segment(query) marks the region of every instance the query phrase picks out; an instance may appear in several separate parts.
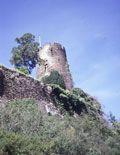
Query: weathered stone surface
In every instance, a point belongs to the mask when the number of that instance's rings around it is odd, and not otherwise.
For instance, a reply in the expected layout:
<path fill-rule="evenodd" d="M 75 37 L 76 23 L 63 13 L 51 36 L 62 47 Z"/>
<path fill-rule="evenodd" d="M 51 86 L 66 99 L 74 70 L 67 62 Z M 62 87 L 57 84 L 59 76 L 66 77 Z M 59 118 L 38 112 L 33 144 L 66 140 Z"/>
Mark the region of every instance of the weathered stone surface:
<path fill-rule="evenodd" d="M 0 69 L 0 96 L 3 96 L 4 90 L 4 78 L 5 78 L 2 71 Z"/>
<path fill-rule="evenodd" d="M 45 114 L 46 113 L 50 113 L 52 115 L 60 115 L 59 109 L 58 109 L 54 106 L 53 101 L 51 96 L 52 88 L 43 84 L 43 83 L 39 81 L 32 78 L 33 77 L 25 76 L 24 74 L 16 72 L 16 71 L 9 69 L 3 66 L 0 66 L 0 108 L 2 108 L 3 107 L 5 102 L 9 102 L 14 99 L 17 98 L 21 99 L 26 98 L 32 98 L 36 99 L 37 103 L 41 106 Z M 49 107 L 49 112 L 47 111 L 46 107 Z"/>
<path fill-rule="evenodd" d="M 9 100 L 11 100 L 15 98 L 35 98 L 37 100 L 43 100 L 49 102 L 51 102 L 51 97 L 50 95 L 51 91 L 49 90 L 48 86 L 46 86 L 42 83 L 36 80 L 35 80 L 31 77 L 26 76 L 20 73 L 18 73 L 15 71 L 14 71 L 2 66 L 0 66 L 0 78 L 1 76 L 0 85 L 0 96 L 2 96 Z M 2 81 L 2 80 L 4 76 L 4 81 Z"/>
<path fill-rule="evenodd" d="M 48 44 L 45 44 L 43 48 L 40 48 L 39 53 L 39 57 L 41 61 L 38 63 L 37 72 L 37 79 L 40 79 L 45 76 L 50 74 L 51 71 L 55 70 L 59 72 L 59 73 L 63 75 L 66 86 L 67 89 L 70 90 L 73 88 L 73 83 L 71 75 L 69 70 L 69 66 L 67 61 L 66 52 L 64 47 L 57 43 L 54 43 L 52 46 L 50 43 L 46 43 Z"/>

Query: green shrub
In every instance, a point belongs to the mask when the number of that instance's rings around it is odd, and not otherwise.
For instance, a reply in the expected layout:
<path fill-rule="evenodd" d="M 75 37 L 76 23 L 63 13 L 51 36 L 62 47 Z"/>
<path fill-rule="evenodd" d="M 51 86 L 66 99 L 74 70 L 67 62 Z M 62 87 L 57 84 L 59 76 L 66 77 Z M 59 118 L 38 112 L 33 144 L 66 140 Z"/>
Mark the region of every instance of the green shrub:
<path fill-rule="evenodd" d="M 30 136 L 25 136 L 19 135 L 13 132 L 9 131 L 0 130 L 0 151 L 1 155 L 33 155 L 31 154 L 36 155 L 44 155 L 43 151 L 42 150 L 41 144 L 42 146 L 42 144 L 40 140 L 40 137 L 33 135 L 35 136 L 28 135 Z"/>
<path fill-rule="evenodd" d="M 64 90 L 66 88 L 63 76 L 61 74 L 60 75 L 58 71 L 52 71 L 50 75 L 48 76 L 43 77 L 42 79 L 43 83 L 48 84 L 56 84 L 63 88 Z"/>
<path fill-rule="evenodd" d="M 52 88 L 52 95 L 54 100 L 55 106 L 59 108 L 62 114 L 70 113 L 68 114 L 73 115 L 74 113 L 74 112 L 80 115 L 82 113 L 80 112 L 86 111 L 86 108 L 84 102 L 82 102 L 80 101 L 78 96 L 74 95 L 72 92 L 68 91 L 67 91 L 63 89 L 57 85 L 53 84 L 50 84 L 50 85 Z"/>
<path fill-rule="evenodd" d="M 40 108 L 37 105 L 34 99 L 25 99 L 21 100 L 19 99 L 15 99 L 17 100 L 13 100 L 10 104 L 6 103 L 4 107 L 0 109 L 0 124 L 1 128 L 11 131 L 24 134 L 32 134 L 36 133 L 39 134 L 39 131 L 42 130 L 42 117 Z"/>
<path fill-rule="evenodd" d="M 38 105 L 34 99 L 15 99 L 10 103 L 6 103 L 4 107 L 0 108 L 0 153 L 6 155 L 40 155 L 98 155 L 119 155 L 120 149 L 120 136 L 118 130 L 119 126 L 117 124 L 110 128 L 103 120 L 98 117 L 98 114 L 90 102 L 89 98 L 82 102 L 79 97 L 72 93 L 63 89 L 57 85 L 51 84 L 53 91 L 52 93 L 53 97 L 56 101 L 56 106 L 61 108 L 61 111 L 66 113 L 66 112 L 70 113 L 70 114 L 74 112 L 80 115 L 74 115 L 74 117 L 66 114 L 63 118 L 56 116 L 48 116 L 41 110 L 40 105 Z M 89 108 L 89 113 L 84 112 L 79 114 L 79 112 L 81 105 L 87 101 L 88 110 Z M 94 115 L 90 114 L 94 112 Z M 115 130 L 117 126 L 117 131 Z"/>
<path fill-rule="evenodd" d="M 66 114 L 63 118 L 57 116 L 53 116 L 43 117 L 41 115 L 40 108 L 33 99 L 24 99 L 22 100 L 15 100 L 10 103 L 6 103 L 4 107 L 0 109 L 0 153 L 5 155 L 9 154 L 10 155 L 32 155 L 30 154 L 37 155 L 78 155 L 100 155 L 104 154 L 109 155 L 119 155 L 120 148 L 119 143 L 120 145 L 120 137 L 114 133 L 112 129 L 110 128 L 99 119 L 95 120 L 89 113 L 82 115 L 76 115 L 76 117 L 72 117 Z M 68 101 L 72 103 L 75 104 L 78 98 L 70 92 L 66 91 L 58 86 L 54 86 L 54 89 L 61 99 L 60 103 L 64 108 L 65 101 L 68 105 Z"/>
<path fill-rule="evenodd" d="M 23 66 L 18 70 L 21 72 L 25 74 L 25 75 L 29 75 L 29 71 L 27 67 Z"/>
<path fill-rule="evenodd" d="M 72 91 L 72 93 L 79 97 L 81 97 L 85 98 L 87 95 L 82 89 L 78 88 L 73 88 Z"/>
<path fill-rule="evenodd" d="M 86 107 L 87 107 L 87 111 L 93 116 L 95 117 L 98 116 L 98 112 L 101 116 L 103 115 L 103 111 L 102 110 L 101 105 L 98 101 L 98 100 L 86 93 L 81 89 L 79 88 L 73 88 L 72 91 L 72 93 L 78 97 L 79 97 L 80 101 L 85 103 Z"/>

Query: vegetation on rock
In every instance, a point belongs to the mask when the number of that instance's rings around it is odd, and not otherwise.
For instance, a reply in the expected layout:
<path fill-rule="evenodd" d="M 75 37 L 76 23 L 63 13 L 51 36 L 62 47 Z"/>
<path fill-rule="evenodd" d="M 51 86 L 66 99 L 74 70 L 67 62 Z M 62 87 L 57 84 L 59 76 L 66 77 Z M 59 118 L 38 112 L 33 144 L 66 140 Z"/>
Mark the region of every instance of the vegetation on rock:
<path fill-rule="evenodd" d="M 15 99 L 9 102 L 2 103 L 2 108 L 0 108 L 0 154 L 5 155 L 120 155 L 120 121 L 119 123 L 111 113 L 110 115 L 109 122 L 106 121 L 104 117 L 104 113 L 99 102 L 94 98 L 79 88 L 74 88 L 70 91 L 64 89 L 66 88 L 63 76 L 56 71 L 52 71 L 50 75 L 42 78 L 43 82 L 51 87 L 50 96 L 54 104 L 60 111 L 61 115 L 57 116 L 47 115 L 43 109 L 43 105 L 39 103 L 34 99 L 30 98 L 22 99 Z M 38 43 L 34 41 L 35 37 L 31 34 L 27 33 L 20 38 L 16 38 L 17 43 L 19 44 L 18 47 L 14 47 L 12 50 L 13 55 L 10 61 L 19 71 L 26 75 L 28 75 L 36 65 L 38 61 Z M 3 93 L 4 76 L 1 70 L 0 73 L 0 93 L 1 98 Z M 39 86 L 37 81 L 35 87 Z M 45 63 L 42 60 L 41 58 L 41 63 Z M 43 95 L 45 92 L 43 89 Z"/>
<path fill-rule="evenodd" d="M 25 74 L 25 75 L 29 75 L 29 71 L 28 71 L 27 67 L 23 66 L 18 70 L 21 72 Z"/>
<path fill-rule="evenodd" d="M 25 99 L 21 100 L 13 100 L 10 104 L 6 103 L 4 107 L 0 109 L 0 154 L 18 155 L 22 154 L 25 155 L 29 154 L 38 155 L 79 155 L 119 155 L 120 149 L 120 135 L 113 126 L 111 129 L 100 117 L 95 117 L 89 113 L 84 112 L 79 115 L 76 115 L 76 117 L 71 117 L 70 115 L 66 115 L 62 118 L 57 116 L 47 116 L 43 115 L 41 109 L 40 105 L 37 105 L 35 99 Z M 97 116 L 97 112 L 96 115 Z"/>
<path fill-rule="evenodd" d="M 43 83 L 48 84 L 56 84 L 63 88 L 64 90 L 66 88 L 63 76 L 57 71 L 52 71 L 49 76 L 46 76 L 42 78 Z"/>
<path fill-rule="evenodd" d="M 54 84 L 52 84 L 48 85 L 52 87 L 52 95 L 54 100 L 55 106 L 59 108 L 62 114 L 65 115 L 66 113 L 66 112 L 70 114 L 70 115 L 74 115 L 74 113 L 77 113 L 78 115 L 82 114 L 80 113 L 84 111 L 88 112 L 87 111 L 86 107 L 85 102 L 80 101 L 79 97 L 75 95 L 71 92 L 67 90 L 65 90 L 59 86 Z"/>

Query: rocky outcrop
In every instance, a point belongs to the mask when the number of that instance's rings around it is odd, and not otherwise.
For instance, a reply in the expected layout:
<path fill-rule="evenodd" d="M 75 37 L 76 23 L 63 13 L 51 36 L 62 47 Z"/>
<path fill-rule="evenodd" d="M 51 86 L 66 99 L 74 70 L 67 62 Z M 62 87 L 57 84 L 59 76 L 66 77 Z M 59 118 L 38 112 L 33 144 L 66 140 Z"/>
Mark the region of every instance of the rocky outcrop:
<path fill-rule="evenodd" d="M 25 75 L 14 70 L 9 69 L 3 66 L 0 66 L 0 107 L 4 106 L 4 104 L 3 103 L 7 101 L 9 102 L 14 99 L 17 98 L 21 99 L 26 98 L 33 98 L 37 100 L 38 102 L 48 114 L 47 110 L 48 108 L 46 107 L 49 107 L 49 113 L 53 114 L 51 115 L 59 114 L 59 110 L 54 106 L 53 101 L 51 95 L 52 88 L 43 84 L 43 83 L 39 81 L 34 79 L 31 77 Z"/>
<path fill-rule="evenodd" d="M 6 68 L 7 67 L 1 66 L 0 67 L 0 108 L 4 107 L 5 104 L 3 103 L 7 102 L 8 104 L 14 99 L 33 98 L 37 101 L 36 102 L 40 107 L 43 114 L 58 115 L 61 117 L 67 112 L 68 113 L 73 116 L 76 112 L 78 115 L 82 112 L 85 111 L 87 112 L 85 104 L 79 100 L 79 97 L 78 97 L 70 92 L 70 91 L 62 89 L 62 88 L 54 84 L 50 87 L 37 80 L 36 80 L 29 76 L 27 76 L 18 71 Z"/>
<path fill-rule="evenodd" d="M 19 98 L 19 99 L 28 98 L 32 98 L 36 99 L 37 102 L 41 107 L 45 113 L 48 113 L 52 115 L 60 115 L 60 113 L 58 109 L 54 106 L 53 101 L 51 94 L 52 88 L 43 84 L 43 83 L 37 80 L 36 80 L 29 76 L 27 76 L 21 73 L 14 70 L 9 69 L 3 66 L 0 66 L 0 107 L 3 107 L 5 102 L 9 102 L 14 99 Z"/>
<path fill-rule="evenodd" d="M 4 92 L 4 78 L 5 78 L 2 71 L 0 69 L 0 96 L 3 96 Z"/>
<path fill-rule="evenodd" d="M 0 68 L 0 79 L 3 79 L 1 80 L 0 81 L 0 96 L 2 96 L 8 99 L 9 100 L 16 98 L 35 98 L 37 100 L 44 100 L 48 102 L 52 101 L 51 100 L 50 94 L 51 90 L 51 88 L 45 85 L 39 81 L 32 78 L 33 77 L 26 76 L 23 74 L 7 68 L 2 66 Z"/>

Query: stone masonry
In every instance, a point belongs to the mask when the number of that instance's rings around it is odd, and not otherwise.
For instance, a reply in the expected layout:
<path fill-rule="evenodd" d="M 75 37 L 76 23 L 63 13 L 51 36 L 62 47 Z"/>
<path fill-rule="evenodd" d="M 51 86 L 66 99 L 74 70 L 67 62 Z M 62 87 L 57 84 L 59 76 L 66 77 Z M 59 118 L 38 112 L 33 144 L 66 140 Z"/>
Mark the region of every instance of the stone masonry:
<path fill-rule="evenodd" d="M 58 71 L 59 73 L 63 75 L 66 86 L 66 89 L 71 90 L 73 87 L 73 83 L 71 75 L 69 70 L 69 66 L 67 61 L 66 52 L 64 47 L 57 43 L 55 43 L 52 45 L 49 43 L 46 44 L 42 47 L 44 48 L 40 48 L 39 53 L 39 62 L 37 68 L 37 79 L 41 79 L 43 77 L 47 75 L 50 75 L 50 72 L 54 70 Z"/>
<path fill-rule="evenodd" d="M 5 101 L 6 102 L 9 102 L 14 99 L 32 98 L 34 98 L 37 102 L 37 103 L 41 105 L 46 112 L 51 114 L 54 115 L 60 115 L 60 113 L 59 111 L 54 105 L 51 94 L 52 90 L 52 88 L 43 84 L 43 83 L 37 80 L 36 80 L 29 76 L 27 76 L 14 70 L 6 68 L 7 67 L 1 66 L 0 67 L 0 107 L 4 106 Z"/>
<path fill-rule="evenodd" d="M 51 91 L 49 87 L 44 85 L 44 84 L 39 81 L 32 78 L 33 77 L 26 76 L 23 74 L 7 68 L 3 66 L 0 66 L 0 96 L 6 98 L 6 99 L 11 100 L 17 98 L 21 98 L 19 99 L 26 98 L 35 98 L 37 100 L 43 100 L 49 102 L 51 101 L 51 99 L 50 95 Z"/>

